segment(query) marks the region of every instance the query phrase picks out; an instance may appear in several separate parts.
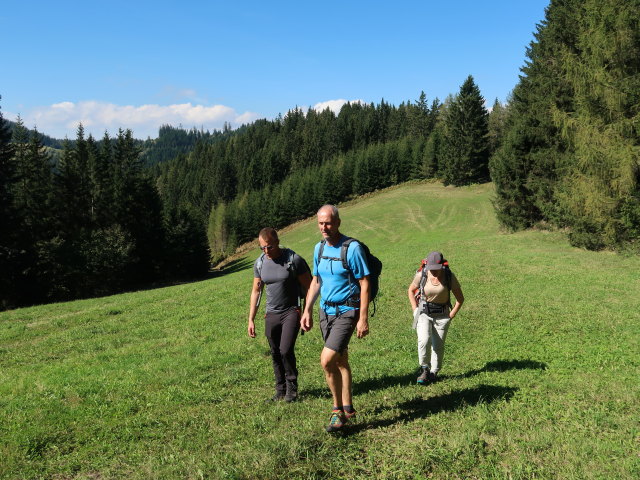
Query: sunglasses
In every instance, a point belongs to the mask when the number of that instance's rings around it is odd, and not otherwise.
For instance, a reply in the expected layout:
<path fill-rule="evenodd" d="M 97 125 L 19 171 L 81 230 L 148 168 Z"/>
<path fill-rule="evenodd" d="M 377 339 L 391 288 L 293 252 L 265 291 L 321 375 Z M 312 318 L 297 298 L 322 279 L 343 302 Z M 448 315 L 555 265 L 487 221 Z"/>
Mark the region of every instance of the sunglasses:
<path fill-rule="evenodd" d="M 266 245 L 264 246 L 260 246 L 259 248 L 264 251 L 268 251 L 274 248 L 274 246 L 272 245 Z"/>

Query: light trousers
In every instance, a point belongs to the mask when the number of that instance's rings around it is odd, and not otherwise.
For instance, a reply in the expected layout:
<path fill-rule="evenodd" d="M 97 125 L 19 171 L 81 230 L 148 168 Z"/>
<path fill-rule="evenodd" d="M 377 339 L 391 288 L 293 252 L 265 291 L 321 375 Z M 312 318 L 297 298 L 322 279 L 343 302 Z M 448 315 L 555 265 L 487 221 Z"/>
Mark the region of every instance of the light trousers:
<path fill-rule="evenodd" d="M 445 341 L 450 322 L 448 308 L 446 313 L 429 315 L 425 313 L 421 313 L 417 322 L 416 329 L 418 340 L 418 358 L 421 366 L 429 367 L 432 373 L 438 373 L 442 365 L 444 355 Z"/>

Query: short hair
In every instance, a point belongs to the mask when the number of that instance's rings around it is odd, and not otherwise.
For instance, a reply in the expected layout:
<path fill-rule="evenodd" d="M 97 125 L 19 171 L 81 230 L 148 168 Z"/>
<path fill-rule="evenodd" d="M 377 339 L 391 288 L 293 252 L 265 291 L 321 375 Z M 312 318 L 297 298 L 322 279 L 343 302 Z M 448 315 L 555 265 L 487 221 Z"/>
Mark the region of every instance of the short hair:
<path fill-rule="evenodd" d="M 261 229 L 259 233 L 258 238 L 264 238 L 262 239 L 271 238 L 275 240 L 279 240 L 278 235 L 275 229 L 271 227 L 266 227 Z"/>
<path fill-rule="evenodd" d="M 331 204 L 325 204 L 318 210 L 317 214 L 319 214 L 321 210 L 326 209 L 330 209 L 331 211 L 332 218 L 335 220 L 339 220 L 340 219 L 339 212 L 337 207 Z"/>

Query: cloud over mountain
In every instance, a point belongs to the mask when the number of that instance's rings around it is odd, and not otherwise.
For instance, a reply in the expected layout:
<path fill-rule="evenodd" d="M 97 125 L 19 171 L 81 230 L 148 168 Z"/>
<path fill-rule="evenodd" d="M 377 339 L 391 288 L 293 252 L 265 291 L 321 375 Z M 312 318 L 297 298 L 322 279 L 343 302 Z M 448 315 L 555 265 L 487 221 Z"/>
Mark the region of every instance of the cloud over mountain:
<path fill-rule="evenodd" d="M 34 109 L 20 116 L 27 127 L 37 127 L 40 132 L 58 138 L 68 137 L 73 139 L 79 123 L 83 124 L 85 131 L 99 138 L 107 131 L 112 135 L 120 129 L 132 129 L 135 138 L 157 137 L 159 126 L 166 124 L 176 126 L 181 125 L 185 128 L 202 128 L 206 130 L 222 129 L 225 122 L 235 127 L 255 120 L 260 116 L 253 112 L 238 113 L 233 108 L 222 105 L 205 106 L 188 103 L 165 105 L 150 104 L 137 106 L 129 105 L 120 105 L 96 101 L 84 101 L 80 102 L 63 102 Z"/>

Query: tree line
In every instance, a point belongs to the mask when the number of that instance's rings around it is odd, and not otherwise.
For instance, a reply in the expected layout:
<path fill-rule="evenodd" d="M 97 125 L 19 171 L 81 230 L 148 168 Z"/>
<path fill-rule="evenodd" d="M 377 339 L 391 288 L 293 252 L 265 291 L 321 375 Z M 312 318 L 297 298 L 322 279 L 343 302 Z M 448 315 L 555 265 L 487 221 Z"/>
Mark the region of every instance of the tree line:
<path fill-rule="evenodd" d="M 330 110 L 303 112 L 299 107 L 271 121 L 262 119 L 232 132 L 228 127 L 221 132 L 186 131 L 165 126 L 154 144 L 133 139 L 131 130 L 120 130 L 115 138 L 94 139 L 79 126 L 75 140 L 65 140 L 54 161 L 38 130 L 27 130 L 20 120 L 10 128 L 0 113 L 0 288 L 0 303 L 4 307 L 106 294 L 174 278 L 204 274 L 212 263 L 222 259 L 266 224 L 281 227 L 312 214 L 324 203 L 341 200 L 412 179 L 442 177 L 447 184 L 460 185 L 487 180 L 491 138 L 500 136 L 490 128 L 491 121 L 478 88 L 470 75 L 455 96 L 428 103 L 424 91 L 416 101 L 393 106 L 383 100 L 378 104 L 346 103 L 337 115 Z M 155 148 L 154 161 L 143 153 L 148 146 Z M 177 152 L 175 159 L 162 160 Z"/>
<path fill-rule="evenodd" d="M 462 185 L 489 180 L 488 160 L 496 143 L 490 140 L 500 138 L 501 121 L 492 121 L 474 77 L 468 76 L 457 94 L 441 102 L 437 99 L 429 103 L 423 91 L 415 102 L 407 101 L 397 107 L 382 101 L 378 104 L 346 103 L 337 114 L 328 109 L 318 112 L 310 108 L 306 113 L 297 108 L 272 121 L 260 120 L 247 127 L 241 134 L 213 144 L 200 144 L 190 153 L 159 166 L 158 186 L 164 202 L 168 205 L 192 208 L 206 225 L 213 263 L 234 251 L 239 244 L 251 240 L 262 226 L 269 225 L 278 228 L 313 214 L 323 203 L 339 201 L 413 179 L 440 178 L 447 184 Z M 502 106 L 497 102 L 496 115 L 504 116 Z"/>
<path fill-rule="evenodd" d="M 208 267 L 208 251 L 204 233 L 187 210 L 164 208 L 149 171 L 142 163 L 139 150 L 130 130 L 121 130 L 113 140 L 106 134 L 99 143 L 90 135 L 86 138 L 81 124 L 73 143 L 65 141 L 58 161 L 54 163 L 37 130 L 28 131 L 20 120 L 11 129 L 0 113 L 0 307 L 7 308 L 23 305 L 112 293 L 176 277 L 202 274 Z"/>

